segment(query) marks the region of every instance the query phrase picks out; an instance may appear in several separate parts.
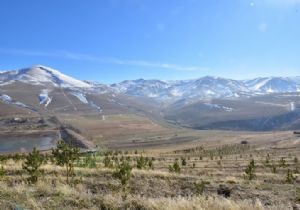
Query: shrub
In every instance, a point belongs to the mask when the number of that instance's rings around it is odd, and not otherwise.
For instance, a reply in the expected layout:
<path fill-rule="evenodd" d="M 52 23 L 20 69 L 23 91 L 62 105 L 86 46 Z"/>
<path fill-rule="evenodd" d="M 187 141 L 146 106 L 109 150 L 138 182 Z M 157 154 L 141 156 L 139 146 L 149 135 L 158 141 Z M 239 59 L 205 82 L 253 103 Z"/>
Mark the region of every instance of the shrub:
<path fill-rule="evenodd" d="M 175 161 L 173 165 L 169 165 L 169 171 L 171 172 L 180 173 L 181 169 L 179 165 L 178 161 Z"/>
<path fill-rule="evenodd" d="M 270 155 L 268 153 L 266 157 L 265 163 L 267 166 L 270 162 Z"/>
<path fill-rule="evenodd" d="M 122 163 L 117 166 L 115 171 L 113 175 L 115 177 L 120 180 L 120 181 L 122 188 L 123 194 L 123 198 L 124 200 L 127 196 L 127 190 L 128 184 L 132 174 L 132 167 L 127 161 L 123 161 Z"/>
<path fill-rule="evenodd" d="M 292 184 L 294 183 L 297 177 L 294 176 L 292 170 L 288 169 L 287 171 L 286 180 L 287 183 Z"/>
<path fill-rule="evenodd" d="M 279 165 L 282 167 L 286 167 L 286 160 L 282 157 L 279 162 Z"/>
<path fill-rule="evenodd" d="M 24 163 L 22 164 L 22 168 L 28 172 L 30 177 L 29 176 L 28 181 L 32 183 L 36 183 L 38 179 L 38 177 L 42 174 L 42 170 L 41 172 L 40 168 L 44 161 L 43 155 L 35 148 L 34 147 L 33 151 L 26 156 L 25 159 Z"/>
<path fill-rule="evenodd" d="M 3 166 L 1 166 L 0 171 L 0 179 L 1 179 L 6 175 L 6 171 Z"/>
<path fill-rule="evenodd" d="M 199 182 L 195 183 L 194 182 L 195 190 L 196 195 L 202 195 L 205 189 L 205 182 L 201 181 L 199 184 Z"/>
<path fill-rule="evenodd" d="M 137 168 L 140 169 L 145 169 L 147 166 L 148 162 L 146 158 L 141 155 L 138 159 L 137 157 L 136 163 L 137 161 Z"/>
<path fill-rule="evenodd" d="M 297 164 L 298 162 L 298 158 L 296 156 L 294 159 L 294 163 Z"/>
<path fill-rule="evenodd" d="M 247 179 L 251 180 L 255 178 L 255 170 L 256 166 L 255 165 L 255 161 L 252 159 L 247 167 L 246 166 L 245 172 L 247 176 Z"/>
<path fill-rule="evenodd" d="M 218 195 L 220 195 L 226 198 L 230 197 L 231 195 L 231 191 L 227 186 L 223 185 L 219 185 L 219 188 L 217 190 Z"/>
<path fill-rule="evenodd" d="M 79 149 L 77 148 L 75 148 L 67 144 L 63 141 L 59 141 L 57 144 L 57 148 L 53 149 L 52 150 L 52 154 L 55 160 L 55 163 L 60 166 L 64 166 L 66 167 L 67 177 L 67 183 L 69 183 L 69 176 L 73 176 L 74 174 L 74 162 L 79 159 Z"/>
<path fill-rule="evenodd" d="M 148 165 L 149 169 L 155 170 L 154 169 L 154 165 L 152 160 L 149 160 Z"/>
<path fill-rule="evenodd" d="M 103 160 L 104 166 L 108 168 L 112 168 L 113 166 L 113 162 L 112 162 L 110 157 L 106 156 L 105 157 Z"/>
<path fill-rule="evenodd" d="M 300 202 L 300 188 L 296 188 L 295 192 L 296 196 L 295 194 L 296 200 L 298 202 Z"/>
<path fill-rule="evenodd" d="M 187 162 L 185 158 L 181 158 L 182 162 L 182 166 L 186 166 L 187 164 Z"/>
<path fill-rule="evenodd" d="M 86 155 L 84 158 L 83 156 L 82 163 L 81 161 L 78 165 L 81 167 L 92 168 L 96 168 L 96 159 L 94 155 L 90 154 Z"/>
<path fill-rule="evenodd" d="M 273 162 L 271 166 L 270 165 L 272 172 L 273 173 L 275 174 L 277 171 L 277 167 L 275 163 Z"/>

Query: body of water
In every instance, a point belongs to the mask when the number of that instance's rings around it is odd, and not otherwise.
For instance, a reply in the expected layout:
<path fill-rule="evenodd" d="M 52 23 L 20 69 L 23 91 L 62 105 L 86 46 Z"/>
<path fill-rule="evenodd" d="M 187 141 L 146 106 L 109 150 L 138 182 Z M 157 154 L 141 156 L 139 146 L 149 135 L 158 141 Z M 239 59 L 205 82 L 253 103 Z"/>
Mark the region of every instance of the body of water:
<path fill-rule="evenodd" d="M 40 150 L 45 150 L 50 149 L 55 146 L 55 138 L 52 136 L 5 136 L 0 136 L 0 153 L 4 153 L 23 152 L 29 152 L 35 147 Z"/>

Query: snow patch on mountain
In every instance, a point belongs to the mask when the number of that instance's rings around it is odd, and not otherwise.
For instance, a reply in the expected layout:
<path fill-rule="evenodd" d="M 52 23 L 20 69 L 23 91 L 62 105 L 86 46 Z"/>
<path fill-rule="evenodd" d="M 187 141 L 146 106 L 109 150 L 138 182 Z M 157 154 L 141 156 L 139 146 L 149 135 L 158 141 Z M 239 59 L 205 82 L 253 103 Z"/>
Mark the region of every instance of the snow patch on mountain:
<path fill-rule="evenodd" d="M 52 100 L 53 99 L 49 97 L 48 93 L 48 89 L 43 89 L 45 90 L 42 90 L 39 96 L 40 101 L 40 105 L 43 105 L 43 103 L 45 107 L 49 107 L 48 106 L 51 102 Z"/>
<path fill-rule="evenodd" d="M 29 108 L 28 106 L 23 103 L 22 103 L 18 101 L 13 100 L 11 97 L 5 94 L 1 95 L 0 96 L 0 100 L 5 103 L 11 105 L 13 105 L 24 108 Z"/>
<path fill-rule="evenodd" d="M 217 110 L 223 110 L 227 112 L 232 112 L 234 109 L 230 107 L 223 106 L 221 105 L 208 103 L 204 103 L 204 105 L 208 106 L 210 108 Z"/>
<path fill-rule="evenodd" d="M 0 99 L 5 102 L 10 103 L 12 100 L 13 99 L 9 96 L 4 94 L 0 96 Z"/>
<path fill-rule="evenodd" d="M 295 102 L 291 102 L 290 105 L 290 110 L 293 111 L 295 110 Z"/>
<path fill-rule="evenodd" d="M 89 103 L 87 99 L 85 94 L 80 92 L 71 92 L 71 94 L 79 99 L 82 103 L 87 104 Z"/>
<path fill-rule="evenodd" d="M 93 101 L 90 101 L 90 105 L 98 110 L 100 114 L 103 112 L 103 111 L 100 106 L 96 105 Z"/>

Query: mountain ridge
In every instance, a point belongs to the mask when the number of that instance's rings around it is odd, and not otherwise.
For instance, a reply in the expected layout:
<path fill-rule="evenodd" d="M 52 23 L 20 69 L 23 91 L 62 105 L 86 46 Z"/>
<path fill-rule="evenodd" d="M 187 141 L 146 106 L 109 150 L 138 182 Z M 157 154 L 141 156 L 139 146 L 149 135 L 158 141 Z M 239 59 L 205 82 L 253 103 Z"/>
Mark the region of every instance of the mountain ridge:
<path fill-rule="evenodd" d="M 40 114 L 51 114 L 90 115 L 102 117 L 111 114 L 139 114 L 155 120 L 197 129 L 202 128 L 215 129 L 260 129 L 252 123 L 268 121 L 268 125 L 264 129 L 279 128 L 286 129 L 290 125 L 300 126 L 300 117 L 296 113 L 300 112 L 300 77 L 260 77 L 250 80 L 239 80 L 227 79 L 219 77 L 207 76 L 196 79 L 171 81 L 151 80 L 140 79 L 136 80 L 127 80 L 114 84 L 105 84 L 96 82 L 82 81 L 66 75 L 54 69 L 40 65 L 36 65 L 31 67 L 0 73 L 0 109 L 7 110 L 0 112 L 5 117 L 7 113 Z"/>

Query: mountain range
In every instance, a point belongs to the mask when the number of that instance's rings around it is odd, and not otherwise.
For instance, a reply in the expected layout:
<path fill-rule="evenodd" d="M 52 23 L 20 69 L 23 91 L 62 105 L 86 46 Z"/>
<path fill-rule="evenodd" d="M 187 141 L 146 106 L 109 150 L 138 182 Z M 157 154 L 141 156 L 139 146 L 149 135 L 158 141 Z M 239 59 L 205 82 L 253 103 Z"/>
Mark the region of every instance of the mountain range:
<path fill-rule="evenodd" d="M 102 84 L 97 82 L 83 81 L 66 75 L 57 70 L 41 65 L 38 65 L 18 70 L 4 71 L 0 73 L 0 116 L 27 114 L 36 115 L 45 114 L 49 115 L 60 114 L 96 114 L 103 115 L 129 113 L 143 115 L 155 120 L 162 121 L 181 126 L 198 129 L 264 130 L 291 129 L 300 128 L 299 113 L 300 91 L 300 77 L 264 77 L 247 80 L 237 80 L 208 76 L 191 80 L 168 81 L 139 79 L 135 80 L 128 80 L 114 84 Z"/>

